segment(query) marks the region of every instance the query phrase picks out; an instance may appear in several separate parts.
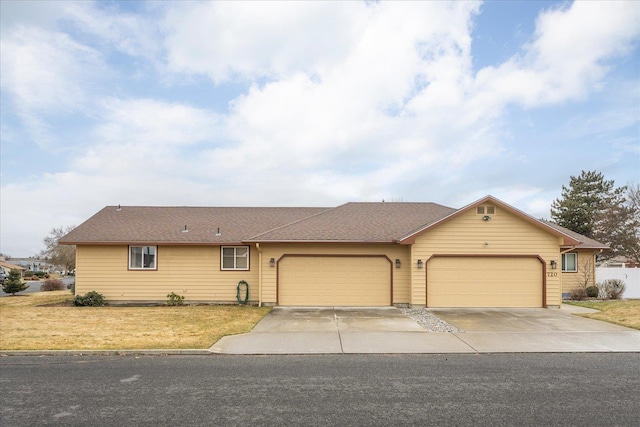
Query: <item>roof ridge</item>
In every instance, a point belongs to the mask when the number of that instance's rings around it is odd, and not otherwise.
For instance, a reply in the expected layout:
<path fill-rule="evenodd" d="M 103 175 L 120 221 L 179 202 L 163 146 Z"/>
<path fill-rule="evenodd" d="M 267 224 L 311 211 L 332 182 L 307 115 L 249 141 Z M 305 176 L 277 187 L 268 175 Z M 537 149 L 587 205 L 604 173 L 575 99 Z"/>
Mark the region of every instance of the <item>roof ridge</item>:
<path fill-rule="evenodd" d="M 446 206 L 433 203 L 439 206 L 446 208 L 451 209 L 451 211 L 440 217 L 435 219 L 428 223 L 424 224 L 408 233 L 404 236 L 402 236 L 395 241 L 401 241 L 419 232 L 424 229 L 429 227 L 434 224 L 456 213 L 459 209 L 453 208 Z"/>
<path fill-rule="evenodd" d="M 255 235 L 243 240 L 248 241 L 253 240 L 261 236 L 274 231 L 279 230 L 284 228 L 301 222 L 317 216 L 322 215 L 326 213 L 334 210 L 340 207 L 345 205 L 345 204 L 335 207 L 331 208 L 327 208 L 321 212 L 314 214 L 286 224 L 260 233 Z"/>
<path fill-rule="evenodd" d="M 333 208 L 322 206 L 193 206 L 185 205 L 181 206 L 159 205 L 108 205 L 101 209 L 102 210 L 109 208 L 153 208 L 182 209 L 186 208 L 191 209 L 331 209 Z"/>

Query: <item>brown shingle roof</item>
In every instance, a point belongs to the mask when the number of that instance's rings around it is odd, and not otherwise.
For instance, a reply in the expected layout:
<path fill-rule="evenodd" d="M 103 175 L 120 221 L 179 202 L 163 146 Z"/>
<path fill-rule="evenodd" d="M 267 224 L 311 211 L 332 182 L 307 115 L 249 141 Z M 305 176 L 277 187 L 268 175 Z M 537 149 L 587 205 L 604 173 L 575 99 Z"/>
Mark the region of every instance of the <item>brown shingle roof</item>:
<path fill-rule="evenodd" d="M 308 241 L 319 242 L 393 242 L 404 235 L 448 214 L 456 210 L 455 209 L 432 203 L 386 203 L 348 203 L 323 212 L 309 218 L 258 235 L 246 240 L 256 242 Z"/>
<path fill-rule="evenodd" d="M 608 249 L 610 247 L 597 241 L 563 227 L 550 221 L 542 221 L 552 227 L 572 237 L 580 242 L 580 244 L 574 246 L 577 248 L 580 249 Z"/>
<path fill-rule="evenodd" d="M 142 207 L 122 206 L 120 210 L 115 206 L 107 206 L 61 239 L 60 244 L 86 244 L 90 243 L 113 244 L 171 243 L 176 244 L 200 244 L 239 243 L 245 239 L 268 230 L 302 219 L 327 210 L 327 208 L 300 208 L 238 207 Z M 221 236 L 216 236 L 219 227 Z M 186 224 L 188 232 L 183 232 Z"/>
<path fill-rule="evenodd" d="M 575 247 L 589 249 L 607 249 L 605 245 L 552 223 L 538 220 L 492 197 L 488 196 L 459 210 L 433 203 L 349 203 L 333 208 L 241 207 L 153 207 L 107 206 L 61 239 L 60 244 L 235 244 L 245 242 L 312 242 L 411 243 L 415 236 L 455 216 L 477 204 L 489 200 L 520 215 L 525 219 L 565 237 L 565 244 L 581 243 Z M 186 225 L 189 232 L 183 232 Z"/>

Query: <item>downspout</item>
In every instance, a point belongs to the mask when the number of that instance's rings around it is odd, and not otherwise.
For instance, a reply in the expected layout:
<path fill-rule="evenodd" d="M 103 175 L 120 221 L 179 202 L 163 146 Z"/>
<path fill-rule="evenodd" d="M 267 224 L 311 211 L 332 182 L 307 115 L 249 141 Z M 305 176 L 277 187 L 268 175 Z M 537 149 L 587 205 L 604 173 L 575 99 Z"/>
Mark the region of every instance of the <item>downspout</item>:
<path fill-rule="evenodd" d="M 259 267 L 258 287 L 258 307 L 262 307 L 262 252 L 260 247 L 260 243 L 256 243 L 256 248 L 258 252 L 259 256 L 259 262 L 258 269 Z"/>

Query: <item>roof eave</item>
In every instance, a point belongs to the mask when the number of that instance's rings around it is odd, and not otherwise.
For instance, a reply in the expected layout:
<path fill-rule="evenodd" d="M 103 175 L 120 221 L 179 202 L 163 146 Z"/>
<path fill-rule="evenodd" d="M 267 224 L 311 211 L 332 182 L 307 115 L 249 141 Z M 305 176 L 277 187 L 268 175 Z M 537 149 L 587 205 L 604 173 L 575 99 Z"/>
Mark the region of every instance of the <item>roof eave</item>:
<path fill-rule="evenodd" d="M 121 246 L 126 245 L 130 246 L 143 245 L 153 245 L 176 246 L 209 246 L 232 245 L 240 245 L 244 244 L 243 242 L 234 240 L 235 241 L 215 241 L 217 242 L 209 241 L 89 241 L 67 242 L 60 242 L 61 244 L 78 246 L 79 245 L 98 245 Z"/>

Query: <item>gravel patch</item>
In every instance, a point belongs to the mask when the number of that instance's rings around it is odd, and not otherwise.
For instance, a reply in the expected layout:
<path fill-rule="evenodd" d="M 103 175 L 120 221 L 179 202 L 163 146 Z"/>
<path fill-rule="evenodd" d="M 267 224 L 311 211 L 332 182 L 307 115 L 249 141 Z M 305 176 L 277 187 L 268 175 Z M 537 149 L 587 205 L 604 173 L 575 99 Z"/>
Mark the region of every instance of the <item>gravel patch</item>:
<path fill-rule="evenodd" d="M 401 312 L 405 315 L 417 321 L 418 324 L 430 332 L 464 332 L 464 331 L 444 321 L 432 313 L 423 308 L 400 308 Z"/>

